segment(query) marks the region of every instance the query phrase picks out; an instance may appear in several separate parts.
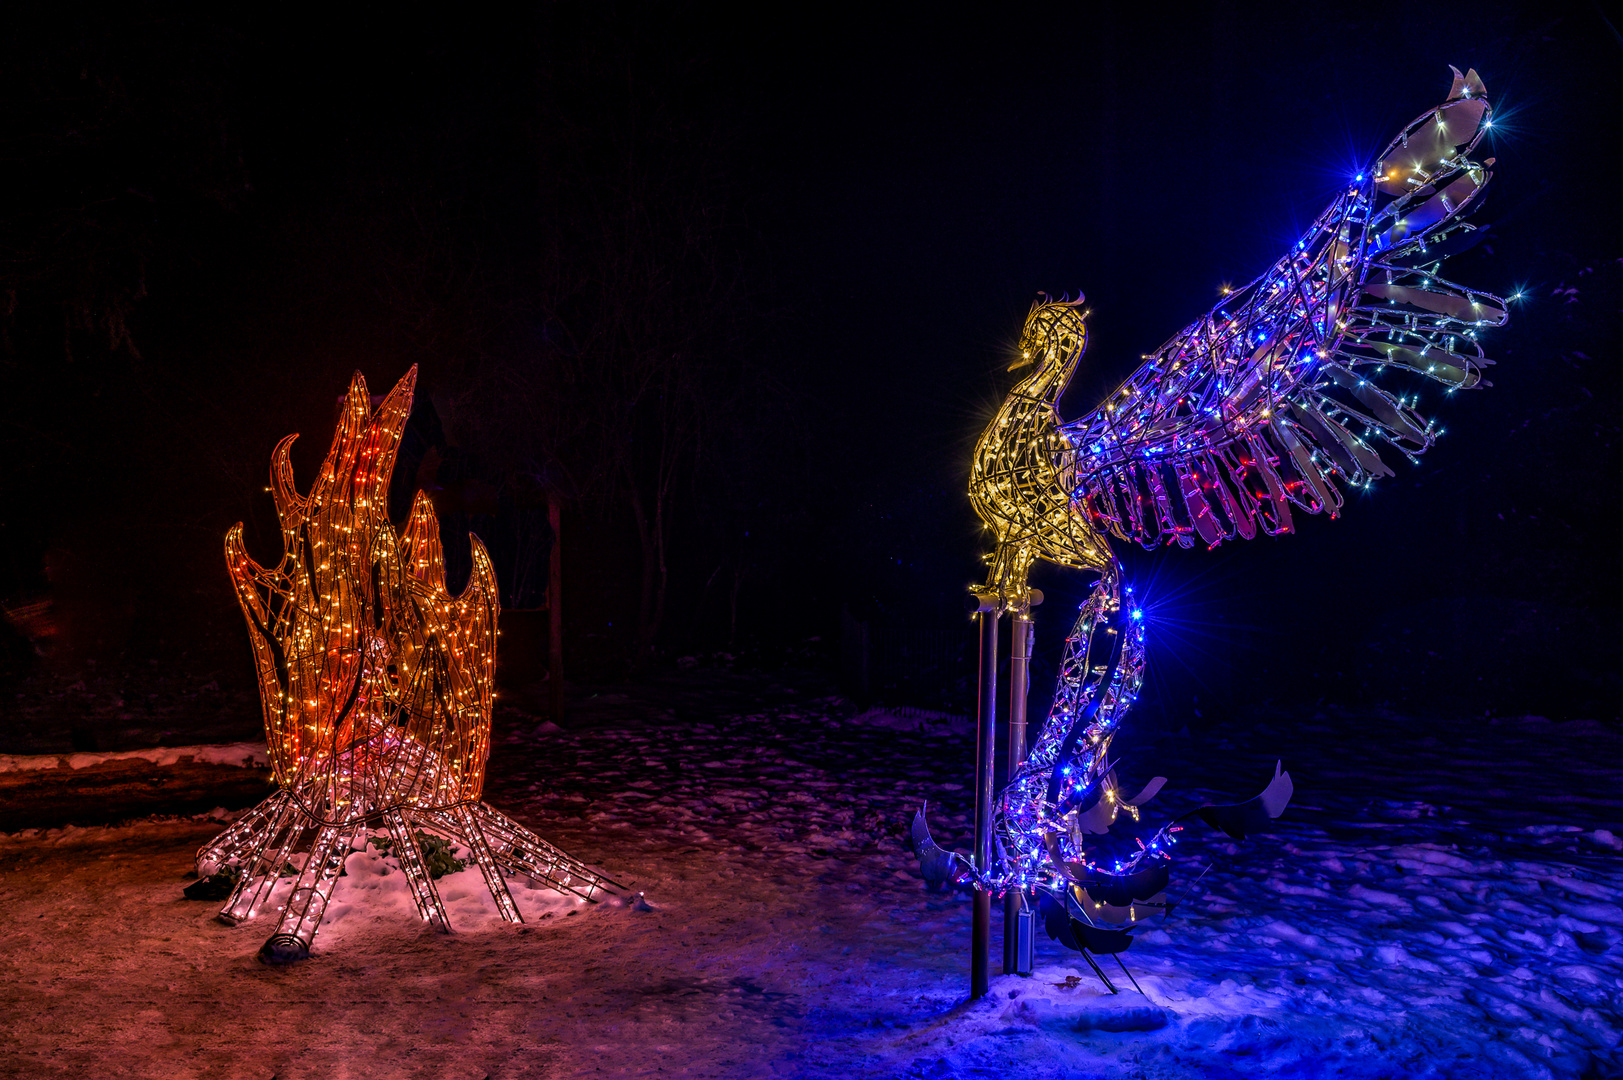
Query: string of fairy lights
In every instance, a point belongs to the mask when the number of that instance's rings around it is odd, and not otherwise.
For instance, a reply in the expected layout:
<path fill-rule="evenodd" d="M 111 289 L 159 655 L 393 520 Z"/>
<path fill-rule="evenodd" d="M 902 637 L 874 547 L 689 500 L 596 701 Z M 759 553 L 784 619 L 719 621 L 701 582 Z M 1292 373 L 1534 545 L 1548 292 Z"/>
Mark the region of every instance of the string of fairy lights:
<path fill-rule="evenodd" d="M 1152 548 L 1163 543 L 1215 546 L 1226 539 L 1292 531 L 1291 507 L 1335 516 L 1344 502 L 1337 483 L 1361 488 L 1391 473 L 1376 448 L 1385 443 L 1414 461 L 1442 432 L 1416 411 L 1417 399 L 1384 389 L 1376 382 L 1392 368 L 1415 372 L 1455 390 L 1479 386 L 1486 364 L 1476 335 L 1507 318 L 1503 299 L 1447 281 L 1439 272 L 1442 260 L 1476 239 L 1464 215 L 1475 207 L 1491 173 L 1468 156 L 1492 124 L 1485 88 L 1474 71 L 1456 76 L 1447 101 L 1404 127 L 1368 174 L 1359 174 L 1281 260 L 1163 345 L 1094 412 L 1057 430 L 1075 470 L 1071 494 L 1097 528 Z"/>
<path fill-rule="evenodd" d="M 997 415 L 981 437 L 974 452 L 970 495 L 976 511 L 995 538 L 987 589 L 1005 605 L 1023 603 L 1030 568 L 1040 558 L 1075 569 L 1103 571 L 1112 559 L 1105 541 L 1087 520 L 1075 514 L 1070 493 L 1075 481 L 1063 434 L 1055 423 L 1057 402 L 1087 347 L 1087 330 L 1080 300 L 1035 305 L 1022 334 L 1021 355 L 1010 370 L 1034 365 L 1034 370 L 1012 389 Z"/>
<path fill-rule="evenodd" d="M 1131 798 L 1118 791 L 1108 747 L 1143 682 L 1145 626 L 1105 535 L 1145 546 L 1214 547 L 1228 539 L 1293 532 L 1292 510 L 1338 515 L 1346 486 L 1361 489 L 1392 473 L 1379 448 L 1393 448 L 1413 462 L 1444 432 L 1418 411 L 1419 397 L 1381 385 L 1398 372 L 1442 383 L 1446 394 L 1486 384 L 1479 333 L 1507 321 L 1505 300 L 1444 278 L 1443 262 L 1481 238 L 1466 216 L 1479 205 L 1493 162 L 1469 156 L 1492 126 L 1492 111 L 1478 73 L 1456 71 L 1446 100 L 1405 126 L 1368 171 L 1354 176 L 1283 258 L 1165 343 L 1089 415 L 1063 423 L 1055 407 L 1087 345 L 1083 301 L 1040 299 L 1027 318 L 1015 367 L 1034 367 L 1012 390 L 976 446 L 968 491 L 994 542 L 986 584 L 975 588 L 981 611 L 1026 610 L 1029 571 L 1038 559 L 1100 574 L 1068 638 L 1053 705 L 1039 737 L 996 801 L 994 855 L 985 866 L 939 850 L 920 819 L 914 835 L 927 862 L 961 884 L 996 892 L 1042 892 L 1083 929 L 1121 931 L 1164 909 L 1167 868 L 1180 825 L 1173 821 L 1106 866 L 1089 852 L 1123 812 L 1133 819 L 1162 784 L 1159 778 Z M 1266 792 L 1242 807 L 1257 821 L 1276 817 L 1290 797 L 1289 774 L 1278 773 Z"/>
<path fill-rule="evenodd" d="M 586 900 L 616 884 L 480 801 L 489 751 L 499 605 L 494 569 L 480 540 L 470 535 L 473 567 L 468 585 L 458 598 L 447 594 L 438 521 L 426 493 L 418 492 L 404 528 L 397 534 L 386 514 L 389 483 L 412 401 L 416 374 L 414 367 L 373 410 L 364 379 L 357 372 L 349 388 L 333 443 L 307 497 L 294 490 L 289 436 L 273 452 L 271 489 L 283 536 L 284 556 L 274 567 L 261 567 L 246 552 L 240 523 L 226 535 L 226 559 L 250 631 L 272 768 L 280 789 L 198 852 L 201 876 L 229 870 L 235 885 L 219 916 L 233 925 L 254 917 L 270 903 L 295 854 L 303 857 L 262 957 L 279 962 L 308 955 L 349 850 L 374 829 L 387 834 L 423 919 L 441 931 L 451 926 L 416 839 L 420 830 L 453 839 L 469 848 L 504 920 L 523 921 L 502 874 L 504 870 Z"/>

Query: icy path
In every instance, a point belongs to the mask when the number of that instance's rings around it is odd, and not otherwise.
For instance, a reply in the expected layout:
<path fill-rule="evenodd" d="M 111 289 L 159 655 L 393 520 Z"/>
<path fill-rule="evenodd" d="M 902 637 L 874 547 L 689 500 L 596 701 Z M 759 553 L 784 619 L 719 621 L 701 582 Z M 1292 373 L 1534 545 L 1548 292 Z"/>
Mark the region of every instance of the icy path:
<path fill-rule="evenodd" d="M 1192 804 L 1202 788 L 1245 797 L 1261 784 L 1279 753 L 1297 780 L 1297 800 L 1272 836 L 1237 846 L 1199 831 L 1181 846 L 1173 886 L 1214 867 L 1171 923 L 1141 936 L 1126 958 L 1147 993 L 1111 997 L 1060 947 L 1040 937 L 1037 978 L 995 977 L 990 999 L 966 1004 L 967 900 L 926 894 L 894 833 L 923 797 L 942 843 L 964 843 L 970 740 L 946 726 L 920 733 L 828 700 L 797 705 L 782 687 L 702 688 L 587 701 L 567 733 L 511 713 L 501 717 L 488 800 L 646 891 L 654 911 L 619 906 L 579 909 L 544 892 L 518 890 L 526 927 L 497 922 L 473 869 L 441 880 L 458 934 L 440 938 L 413 924 L 396 872 L 368 852 L 354 855 L 312 961 L 288 970 L 263 969 L 252 958 L 269 924 L 230 929 L 211 922 L 213 907 L 177 899 L 190 851 L 218 826 L 182 821 L 0 840 L 0 1076 L 284 1077 L 771 1076 L 1511 1077 L 1620 1075 L 1623 977 L 1623 738 L 1601 727 L 1512 720 L 1416 730 L 1405 720 L 1322 719 L 1125 750 L 1124 783 L 1162 772 L 1173 779 L 1146 819 Z"/>

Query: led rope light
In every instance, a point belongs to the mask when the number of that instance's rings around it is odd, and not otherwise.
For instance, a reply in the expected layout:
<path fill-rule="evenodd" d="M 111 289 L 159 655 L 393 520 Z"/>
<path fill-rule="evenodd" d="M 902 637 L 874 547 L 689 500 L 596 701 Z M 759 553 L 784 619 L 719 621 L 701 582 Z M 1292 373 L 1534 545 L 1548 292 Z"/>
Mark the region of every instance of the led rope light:
<path fill-rule="evenodd" d="M 199 875 L 226 872 L 236 883 L 219 916 L 233 925 L 262 913 L 293 854 L 306 853 L 261 958 L 286 963 L 308 955 L 343 864 L 358 835 L 379 827 L 388 833 L 422 918 L 444 932 L 451 926 L 416 839 L 419 830 L 459 840 L 469 848 L 505 921 L 523 922 L 502 875 L 504 870 L 589 901 L 616 884 L 480 801 L 489 751 L 499 604 L 494 570 L 482 542 L 470 534 L 473 571 L 461 596 L 447 594 L 438 521 L 427 495 L 418 491 L 404 529 L 397 534 L 387 517 L 387 490 L 416 384 L 415 366 L 374 410 L 362 375 L 352 379 L 333 443 L 308 496 L 294 490 L 290 435 L 273 452 L 272 489 L 283 538 L 284 556 L 274 567 L 261 567 L 245 552 L 240 522 L 226 536 L 226 560 L 249 628 L 273 772 L 280 789 L 197 853 Z"/>
<path fill-rule="evenodd" d="M 1133 817 L 1163 783 L 1160 777 L 1130 799 L 1117 790 L 1107 753 L 1111 739 L 1140 691 L 1145 627 L 1105 536 L 1144 545 L 1215 546 L 1228 539 L 1294 532 L 1292 509 L 1338 516 L 1344 485 L 1362 489 L 1391 472 L 1376 448 L 1384 442 L 1414 462 L 1443 433 L 1415 410 L 1419 400 L 1381 387 L 1393 368 L 1419 374 L 1453 391 L 1487 385 L 1477 333 L 1507 321 L 1504 300 L 1442 278 L 1442 262 L 1481 236 L 1464 218 L 1478 206 L 1494 161 L 1469 158 L 1492 120 L 1481 78 L 1456 70 L 1447 99 L 1402 129 L 1369 172 L 1357 174 L 1281 260 L 1165 343 L 1091 413 L 1067 424 L 1055 409 L 1087 346 L 1083 300 L 1040 300 L 1028 315 L 1014 368 L 1034 368 L 1012 390 L 976 445 L 968 494 L 994 540 L 986 583 L 975 590 L 982 611 L 1029 610 L 1028 571 L 1039 559 L 1100 574 L 1069 637 L 1048 723 L 996 803 L 996 856 L 985 869 L 935 846 L 919 814 L 913 840 L 930 877 L 1000 893 L 1013 889 L 1041 892 L 1049 932 L 1075 947 L 1107 953 L 1125 947 L 1126 930 L 1166 907 L 1167 866 L 1180 824 L 1171 822 L 1121 861 L 1099 866 L 1089 856 L 1089 836 L 1102 835 L 1122 811 Z M 1274 781 L 1251 803 L 1197 810 L 1208 822 L 1240 837 L 1281 813 L 1291 793 L 1289 775 L 1276 770 Z"/>

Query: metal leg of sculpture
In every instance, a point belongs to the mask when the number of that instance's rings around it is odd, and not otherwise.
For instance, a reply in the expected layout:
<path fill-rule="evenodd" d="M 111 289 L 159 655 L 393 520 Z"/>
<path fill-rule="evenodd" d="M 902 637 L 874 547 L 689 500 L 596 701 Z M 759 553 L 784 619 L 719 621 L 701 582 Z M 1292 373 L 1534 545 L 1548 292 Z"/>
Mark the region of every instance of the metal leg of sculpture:
<path fill-rule="evenodd" d="M 974 860 L 976 869 L 982 873 L 990 871 L 992 859 L 992 815 L 998 649 L 998 621 L 1002 611 L 995 607 L 980 612 L 980 656 L 978 682 L 975 831 L 974 838 Z M 983 887 L 974 890 L 972 919 L 971 999 L 983 997 L 989 990 L 990 891 Z"/>
<path fill-rule="evenodd" d="M 260 835 L 260 841 L 250 849 L 252 854 L 243 861 L 236 889 L 218 914 L 217 919 L 230 925 L 237 925 L 252 918 L 269 895 L 277 879 L 277 872 L 286 862 L 302 832 L 303 825 L 290 798 L 283 800 L 277 813 Z"/>
<path fill-rule="evenodd" d="M 1084 949 L 1080 952 L 1111 994 L 1119 994 L 1119 990 L 1112 984 L 1102 969 L 1097 963 L 1089 951 Z"/>
<path fill-rule="evenodd" d="M 318 829 L 312 847 L 287 899 L 276 927 L 261 948 L 259 956 L 267 964 L 288 964 L 308 957 L 334 888 L 359 827 L 352 824 L 344 827 L 325 825 Z"/>
<path fill-rule="evenodd" d="M 410 886 L 420 916 L 435 929 L 450 934 L 451 927 L 441 899 L 425 864 L 420 846 L 405 814 L 398 809 L 385 812 L 384 822 L 392 841 L 391 848 L 398 860 Z"/>
<path fill-rule="evenodd" d="M 454 810 L 454 815 L 461 827 L 464 839 L 481 871 L 488 888 L 504 920 L 509 922 L 520 923 L 524 921 L 496 862 L 488 840 L 472 808 L 464 804 Z"/>
<path fill-rule="evenodd" d="M 625 886 L 593 870 L 585 864 L 563 852 L 505 815 L 484 803 L 480 803 L 471 808 L 489 843 L 493 856 L 498 864 L 556 890 L 596 903 L 595 893 L 605 888 L 624 890 Z"/>
<path fill-rule="evenodd" d="M 1027 606 L 1015 609 L 1011 621 L 1010 687 L 1008 753 L 1008 776 L 1013 779 L 1026 757 L 1026 731 L 1029 673 L 1033 628 L 1029 607 L 1041 602 L 1041 593 L 1033 590 Z M 1022 889 L 1010 889 L 1004 896 L 1004 946 L 1003 969 L 1005 974 L 1031 975 L 1034 969 L 1033 917 Z"/>
<path fill-rule="evenodd" d="M 1117 954 L 1112 954 L 1122 971 L 1133 984 L 1136 990 L 1143 996 L 1148 997 L 1136 981 L 1136 979 L 1126 967 L 1118 952 Z"/>
<path fill-rule="evenodd" d="M 241 852 L 252 846 L 260 829 L 282 811 L 287 796 L 280 791 L 251 809 L 219 835 L 199 849 L 194 860 L 198 874 L 214 873 L 226 866 L 240 863 Z"/>

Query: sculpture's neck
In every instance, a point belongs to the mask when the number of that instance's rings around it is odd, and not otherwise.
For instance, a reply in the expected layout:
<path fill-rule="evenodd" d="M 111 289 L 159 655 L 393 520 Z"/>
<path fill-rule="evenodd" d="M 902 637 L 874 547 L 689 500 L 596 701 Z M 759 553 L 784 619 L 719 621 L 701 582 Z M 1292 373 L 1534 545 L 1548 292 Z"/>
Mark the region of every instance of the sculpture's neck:
<path fill-rule="evenodd" d="M 1036 359 L 1035 370 L 1014 387 L 1011 395 L 1044 402 L 1053 407 L 1067 387 L 1086 349 L 1085 334 L 1079 337 L 1066 336 L 1058 343 L 1046 347 Z"/>

